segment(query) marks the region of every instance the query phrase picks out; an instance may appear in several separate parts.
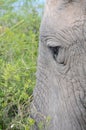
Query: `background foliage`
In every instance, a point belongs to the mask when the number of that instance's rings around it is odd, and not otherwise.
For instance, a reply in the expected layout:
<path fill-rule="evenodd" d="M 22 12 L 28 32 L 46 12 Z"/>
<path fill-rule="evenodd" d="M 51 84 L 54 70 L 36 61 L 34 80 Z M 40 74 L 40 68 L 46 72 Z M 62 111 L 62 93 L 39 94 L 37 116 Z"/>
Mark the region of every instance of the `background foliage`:
<path fill-rule="evenodd" d="M 35 121 L 29 117 L 29 112 L 30 114 L 29 107 L 30 103 L 32 99 L 32 95 L 33 89 L 35 85 L 35 74 L 36 70 L 37 50 L 38 44 L 39 30 L 40 22 L 42 11 L 42 4 L 38 4 L 38 1 L 34 0 L 7 0 L 1 0 L 0 3 L 0 130 L 29 130 L 32 128 Z"/>

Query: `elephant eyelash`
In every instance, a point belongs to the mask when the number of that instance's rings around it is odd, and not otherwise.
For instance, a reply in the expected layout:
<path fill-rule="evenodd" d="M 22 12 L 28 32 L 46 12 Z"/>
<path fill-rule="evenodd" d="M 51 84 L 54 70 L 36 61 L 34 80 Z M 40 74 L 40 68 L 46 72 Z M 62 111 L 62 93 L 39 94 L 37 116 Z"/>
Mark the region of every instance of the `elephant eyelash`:
<path fill-rule="evenodd" d="M 56 47 L 49 46 L 49 48 L 51 51 L 54 59 L 56 60 L 57 55 L 58 57 L 59 49 L 62 47 L 58 46 L 54 46 Z"/>

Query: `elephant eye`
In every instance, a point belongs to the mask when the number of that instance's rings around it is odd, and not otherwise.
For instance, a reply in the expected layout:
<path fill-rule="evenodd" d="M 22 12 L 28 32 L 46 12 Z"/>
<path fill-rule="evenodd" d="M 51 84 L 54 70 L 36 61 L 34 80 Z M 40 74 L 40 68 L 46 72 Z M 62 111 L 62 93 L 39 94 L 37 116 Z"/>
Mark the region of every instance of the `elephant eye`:
<path fill-rule="evenodd" d="M 59 50 L 61 47 L 59 46 L 51 47 L 50 45 L 49 48 L 51 51 L 54 59 L 56 60 L 57 56 L 58 56 Z"/>
<path fill-rule="evenodd" d="M 62 65 L 66 65 L 66 48 L 65 48 L 61 46 L 48 46 L 50 51 L 51 51 L 51 53 L 54 59 L 57 63 Z"/>

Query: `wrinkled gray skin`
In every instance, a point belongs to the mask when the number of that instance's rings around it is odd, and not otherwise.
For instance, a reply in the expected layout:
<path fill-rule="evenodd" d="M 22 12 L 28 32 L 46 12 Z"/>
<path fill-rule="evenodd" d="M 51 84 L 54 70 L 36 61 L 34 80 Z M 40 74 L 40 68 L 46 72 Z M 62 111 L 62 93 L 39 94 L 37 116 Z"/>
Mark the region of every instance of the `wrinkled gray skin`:
<path fill-rule="evenodd" d="M 32 117 L 36 119 L 36 126 L 33 130 L 38 130 L 37 124 L 42 120 L 43 121 L 48 115 L 51 119 L 48 128 L 45 123 L 43 130 L 86 130 L 86 0 L 47 0 L 46 2 L 44 15 L 41 26 L 40 33 L 39 54 L 38 60 L 37 77 L 37 82 L 33 95 L 34 96 L 32 110 Z"/>

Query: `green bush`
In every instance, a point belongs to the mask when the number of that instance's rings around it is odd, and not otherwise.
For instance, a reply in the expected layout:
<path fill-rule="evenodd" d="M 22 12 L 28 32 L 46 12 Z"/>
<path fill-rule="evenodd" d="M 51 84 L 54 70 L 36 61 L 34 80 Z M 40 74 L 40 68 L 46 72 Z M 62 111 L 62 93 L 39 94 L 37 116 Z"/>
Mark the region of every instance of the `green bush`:
<path fill-rule="evenodd" d="M 1 21 L 1 25 L 2 31 L 0 35 L 0 84 L 0 130 L 30 130 L 30 128 L 34 126 L 35 121 L 29 117 L 30 109 L 29 110 L 30 104 L 32 100 L 32 95 L 33 89 L 35 85 L 35 79 L 37 55 L 38 41 L 39 32 L 40 18 L 39 14 L 36 9 L 37 8 L 34 9 L 32 5 L 31 8 L 31 12 L 27 13 L 23 16 L 21 13 L 17 14 L 18 13 L 12 10 L 10 15 L 9 11 L 3 15 L 2 14 Z M 21 11 L 25 13 L 25 8 Z M 30 2 L 29 0 L 27 1 Z M 15 25 L 14 23 L 15 20 Z M 4 26 L 4 31 L 3 29 Z"/>

